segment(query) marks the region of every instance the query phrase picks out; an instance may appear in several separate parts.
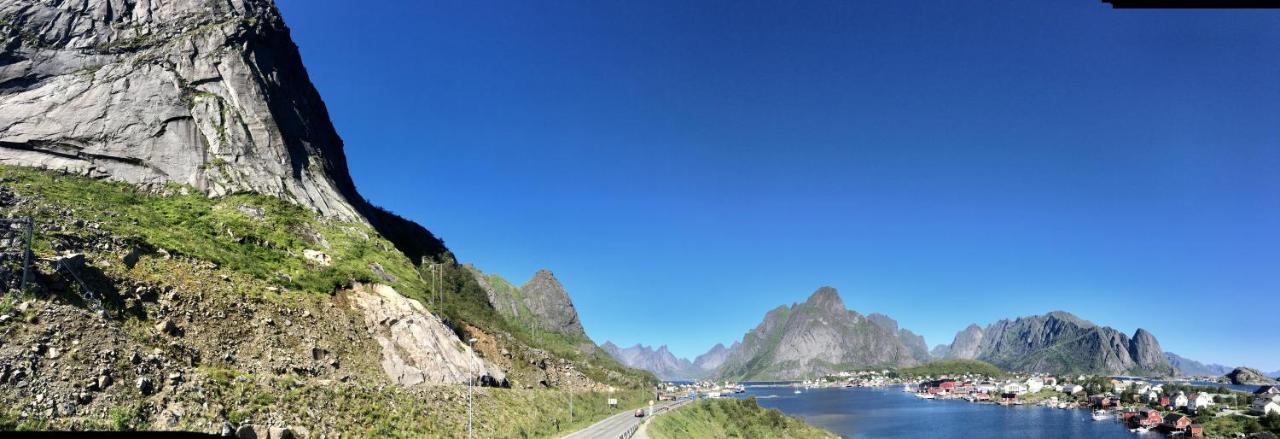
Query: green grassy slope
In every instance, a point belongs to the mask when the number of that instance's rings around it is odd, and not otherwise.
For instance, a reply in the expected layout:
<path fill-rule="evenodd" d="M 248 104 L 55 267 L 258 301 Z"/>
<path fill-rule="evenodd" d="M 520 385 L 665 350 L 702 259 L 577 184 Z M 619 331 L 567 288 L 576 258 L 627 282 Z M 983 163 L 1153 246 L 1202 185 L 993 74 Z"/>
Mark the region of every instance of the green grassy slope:
<path fill-rule="evenodd" d="M 655 418 L 647 428 L 649 435 L 655 439 L 676 438 L 777 438 L 784 439 L 835 438 L 835 434 L 806 424 L 798 419 L 786 416 L 776 409 L 766 409 L 759 406 L 754 398 L 742 399 L 722 399 L 698 401 Z"/>

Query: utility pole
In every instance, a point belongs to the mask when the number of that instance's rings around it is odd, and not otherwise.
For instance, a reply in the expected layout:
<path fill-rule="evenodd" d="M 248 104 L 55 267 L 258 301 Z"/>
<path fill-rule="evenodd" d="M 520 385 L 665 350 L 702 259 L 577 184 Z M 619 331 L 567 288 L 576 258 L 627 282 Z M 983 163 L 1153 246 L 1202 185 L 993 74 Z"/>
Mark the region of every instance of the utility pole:
<path fill-rule="evenodd" d="M 468 341 L 471 351 L 472 358 L 469 362 L 471 369 L 468 379 L 468 407 L 467 430 L 467 435 L 468 439 L 472 438 L 472 403 L 473 399 L 472 395 L 473 391 L 473 382 L 475 375 L 475 362 L 476 358 L 474 347 L 474 343 L 478 340 L 475 338 L 470 338 Z"/>

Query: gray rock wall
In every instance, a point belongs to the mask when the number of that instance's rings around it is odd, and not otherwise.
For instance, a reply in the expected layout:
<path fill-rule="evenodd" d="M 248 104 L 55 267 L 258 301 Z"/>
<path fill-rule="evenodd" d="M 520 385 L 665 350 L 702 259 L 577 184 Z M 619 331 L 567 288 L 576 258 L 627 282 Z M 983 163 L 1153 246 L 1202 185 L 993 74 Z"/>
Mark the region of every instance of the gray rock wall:
<path fill-rule="evenodd" d="M 0 164 L 42 167 L 156 187 L 169 182 L 191 185 L 211 195 L 250 191 L 286 198 L 334 216 L 359 219 L 359 200 L 347 171 L 341 141 L 329 120 L 327 110 L 310 81 L 288 31 L 271 1 L 265 0 L 3 0 L 0 9 Z"/>

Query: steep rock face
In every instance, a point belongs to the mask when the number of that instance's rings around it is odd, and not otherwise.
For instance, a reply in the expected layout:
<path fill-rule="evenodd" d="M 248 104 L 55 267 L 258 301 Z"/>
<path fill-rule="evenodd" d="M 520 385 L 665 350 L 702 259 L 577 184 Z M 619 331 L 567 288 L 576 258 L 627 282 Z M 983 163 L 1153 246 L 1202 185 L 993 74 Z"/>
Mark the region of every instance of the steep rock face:
<path fill-rule="evenodd" d="M 730 349 L 725 347 L 722 343 L 718 343 L 707 352 L 695 358 L 693 362 L 694 366 L 702 370 L 707 371 L 714 370 L 723 364 L 729 353 Z"/>
<path fill-rule="evenodd" d="M 35 1 L 13 0 L 0 5 L 5 41 L 0 63 L 0 163 L 59 169 L 142 184 L 186 183 L 214 195 L 251 191 L 293 200 L 326 213 L 352 218 L 359 216 L 351 204 L 355 191 L 347 170 L 341 141 L 330 123 L 326 108 L 310 82 L 288 31 L 273 4 L 265 0 L 194 1 L 169 0 L 125 0 Z"/>
<path fill-rule="evenodd" d="M 0 2 L 0 164 L 46 168 L 160 188 L 167 183 L 188 184 L 212 196 L 241 192 L 256 192 L 290 200 L 332 216 L 368 222 L 415 262 L 424 257 L 447 256 L 443 242 L 419 225 L 366 203 L 356 190 L 348 172 L 342 141 L 330 121 L 325 105 L 311 83 L 289 31 L 271 0 L 12 0 Z"/>
<path fill-rule="evenodd" d="M 931 349 L 930 354 L 931 359 L 946 359 L 949 355 L 950 345 L 940 344 L 935 346 Z"/>
<path fill-rule="evenodd" d="M 701 377 L 705 374 L 687 359 L 675 357 L 664 344 L 656 350 L 648 346 L 637 344 L 631 347 L 621 349 L 611 342 L 607 341 L 601 348 L 623 364 L 627 366 L 652 372 L 661 379 L 668 380 L 681 380 L 696 379 Z"/>
<path fill-rule="evenodd" d="M 586 337 L 571 299 L 563 287 L 549 270 L 539 270 L 523 287 L 516 287 L 502 277 L 495 274 L 485 273 L 473 265 L 468 264 L 464 266 L 486 294 L 489 303 L 509 321 L 527 327 L 545 331 L 552 331 L 576 337 Z"/>
<path fill-rule="evenodd" d="M 1138 328 L 1130 342 L 1129 353 L 1138 368 L 1151 371 L 1172 369 L 1164 355 L 1161 347 L 1154 335 L 1144 329 Z"/>
<path fill-rule="evenodd" d="M 1161 352 L 1158 342 L 1149 332 L 1139 329 L 1132 339 L 1117 330 L 1107 327 L 1101 327 L 1065 312 L 1057 311 L 1041 316 L 1022 317 L 1015 320 L 1001 320 L 981 330 L 971 326 L 959 334 L 948 352 L 951 358 L 977 359 L 989 362 L 1006 370 L 1026 372 L 1068 373 L 1095 373 L 1153 375 L 1172 375 L 1174 371 Z"/>
<path fill-rule="evenodd" d="M 518 320 L 530 317 L 528 310 L 523 301 L 523 297 L 519 289 L 511 284 L 505 279 L 497 275 L 484 273 L 472 264 L 467 264 L 463 266 L 471 273 L 478 284 L 486 294 L 488 302 L 501 314 L 508 319 Z"/>
<path fill-rule="evenodd" d="M 574 306 L 568 295 L 561 284 L 549 270 L 540 270 L 526 283 L 520 288 L 523 298 L 523 302 L 535 319 L 537 325 L 545 329 L 573 335 L 585 335 Z"/>
<path fill-rule="evenodd" d="M 900 329 L 897 322 L 893 319 L 885 315 L 877 313 L 871 313 L 867 318 L 891 333 L 897 334 L 903 345 L 908 348 L 912 356 L 917 362 L 924 363 L 930 361 L 930 355 L 928 346 L 924 338 L 906 329 Z"/>
<path fill-rule="evenodd" d="M 832 372 L 842 368 L 877 366 L 908 366 L 917 364 L 911 349 L 904 345 L 899 334 L 866 317 L 847 309 L 835 289 L 824 287 L 817 290 L 806 302 L 788 307 L 780 307 L 768 313 L 762 323 L 746 334 L 738 348 L 730 350 L 719 374 L 729 379 L 796 379 Z"/>
<path fill-rule="evenodd" d="M 984 335 L 982 328 L 974 324 L 972 324 L 957 334 L 952 343 L 947 350 L 947 358 L 970 359 L 976 359 L 980 352 L 982 346 Z"/>
<path fill-rule="evenodd" d="M 1278 381 L 1270 378 L 1258 370 L 1246 367 L 1237 367 L 1225 376 L 1230 383 L 1238 385 L 1273 385 L 1278 383 Z"/>
<path fill-rule="evenodd" d="M 416 300 L 406 298 L 387 285 L 356 285 L 350 294 L 351 304 L 364 312 L 367 329 L 381 347 L 383 369 L 392 380 L 401 385 L 463 383 L 473 378 L 490 385 L 501 385 L 506 382 L 503 372 L 478 356 L 437 317 L 429 312 Z"/>
<path fill-rule="evenodd" d="M 1169 364 L 1181 375 L 1190 376 L 1223 376 L 1231 372 L 1232 368 L 1218 364 L 1206 364 L 1180 356 L 1171 352 L 1163 352 Z"/>

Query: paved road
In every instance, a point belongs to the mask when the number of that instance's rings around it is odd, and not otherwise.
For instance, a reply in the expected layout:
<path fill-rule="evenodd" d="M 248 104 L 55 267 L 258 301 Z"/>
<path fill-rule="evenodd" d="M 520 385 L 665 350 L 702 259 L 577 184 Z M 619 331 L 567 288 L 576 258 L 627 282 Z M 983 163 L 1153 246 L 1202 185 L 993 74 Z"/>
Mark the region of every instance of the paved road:
<path fill-rule="evenodd" d="M 610 439 L 617 438 L 644 419 L 634 417 L 634 409 L 611 416 L 584 429 L 563 437 L 563 439 Z M 688 400 L 664 401 L 654 405 L 655 416 L 675 407 L 685 404 Z"/>

